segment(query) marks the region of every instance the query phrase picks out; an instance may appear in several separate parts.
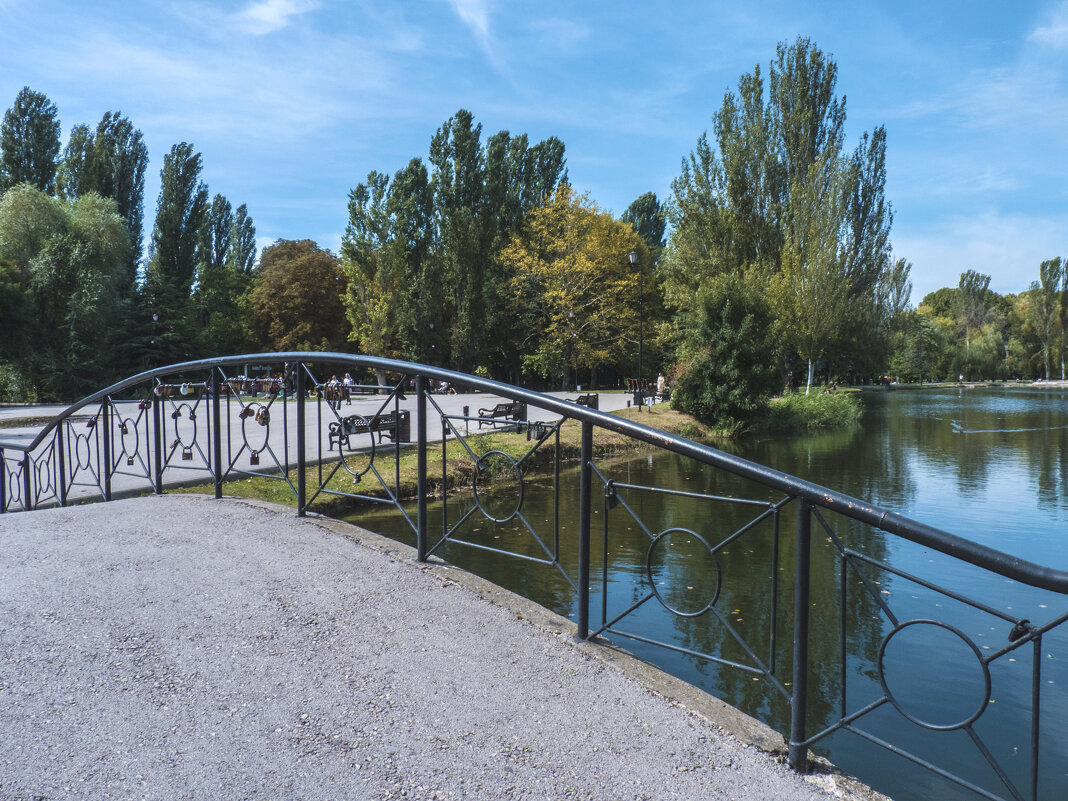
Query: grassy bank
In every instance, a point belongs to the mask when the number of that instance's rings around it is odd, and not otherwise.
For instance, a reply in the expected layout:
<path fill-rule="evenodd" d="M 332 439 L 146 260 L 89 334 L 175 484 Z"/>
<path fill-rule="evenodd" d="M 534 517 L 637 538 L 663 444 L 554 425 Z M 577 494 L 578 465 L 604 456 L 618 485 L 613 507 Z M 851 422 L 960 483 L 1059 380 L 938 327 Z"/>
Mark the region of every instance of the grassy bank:
<path fill-rule="evenodd" d="M 773 433 L 793 433 L 809 430 L 844 428 L 858 424 L 863 414 L 863 405 L 858 392 L 840 391 L 835 394 L 814 391 L 806 396 L 803 392 L 791 393 L 772 399 L 764 430 Z"/>

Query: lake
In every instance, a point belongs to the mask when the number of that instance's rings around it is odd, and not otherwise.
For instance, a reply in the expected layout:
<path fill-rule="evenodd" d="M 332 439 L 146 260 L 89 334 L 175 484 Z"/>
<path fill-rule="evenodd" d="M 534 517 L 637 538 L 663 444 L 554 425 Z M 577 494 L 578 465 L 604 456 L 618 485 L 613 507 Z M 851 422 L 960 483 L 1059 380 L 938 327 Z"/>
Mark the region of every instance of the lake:
<path fill-rule="evenodd" d="M 1062 730 L 1068 715 L 1068 633 L 1062 625 L 1037 642 L 1007 653 L 1007 619 L 1027 618 L 1039 626 L 1066 611 L 1066 598 L 1027 588 L 831 513 L 813 523 L 812 627 L 809 735 L 891 693 L 898 708 L 886 702 L 856 722 L 870 737 L 900 745 L 995 796 L 1012 797 L 1004 778 L 1030 797 L 1029 760 L 1032 685 L 1041 684 L 1039 798 L 1061 798 L 1068 779 L 1068 750 Z M 597 468 L 617 491 L 606 502 L 603 481 L 594 476 L 591 629 L 609 622 L 606 638 L 786 732 L 792 623 L 794 504 L 774 515 L 775 493 L 672 454 L 643 452 L 596 460 Z M 1068 391 L 1013 387 L 865 392 L 866 414 L 859 428 L 803 436 L 754 438 L 727 445 L 737 455 L 871 502 L 1024 559 L 1060 569 L 1068 568 Z M 498 523 L 479 511 L 470 493 L 429 507 L 431 543 L 456 526 L 436 554 L 574 619 L 578 472 L 564 469 L 557 479 L 550 469 L 524 477 L 520 511 L 515 479 L 479 487 L 478 502 Z M 984 797 L 890 753 L 851 731 L 837 731 L 814 745 L 814 750 L 898 801 Z M 353 522 L 412 544 L 412 530 L 396 512 L 375 510 L 354 515 Z M 907 718 L 920 720 L 943 731 L 918 726 Z M 508 550 L 524 557 L 504 556 L 490 549 Z"/>

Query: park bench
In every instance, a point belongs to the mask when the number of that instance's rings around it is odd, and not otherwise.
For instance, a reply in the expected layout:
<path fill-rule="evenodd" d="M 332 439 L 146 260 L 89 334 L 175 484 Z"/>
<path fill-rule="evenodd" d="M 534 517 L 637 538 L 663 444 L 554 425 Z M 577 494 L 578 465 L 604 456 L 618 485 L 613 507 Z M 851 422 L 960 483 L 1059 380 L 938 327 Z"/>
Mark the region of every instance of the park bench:
<path fill-rule="evenodd" d="M 568 400 L 579 405 L 594 409 L 599 409 L 599 393 L 587 393 L 581 395 L 577 398 Z"/>
<path fill-rule="evenodd" d="M 402 410 L 398 413 L 390 412 L 373 417 L 366 417 L 359 415 L 346 416 L 339 421 L 331 422 L 328 427 L 329 450 L 350 447 L 349 437 L 353 435 L 366 434 L 377 435 L 380 444 L 387 435 L 394 442 L 410 442 L 410 411 Z"/>
<path fill-rule="evenodd" d="M 527 405 L 522 402 L 503 402 L 497 404 L 491 409 L 482 408 L 478 410 L 479 419 L 477 427 L 481 428 L 486 425 L 496 428 L 499 420 L 508 421 L 516 421 L 527 420 Z"/>

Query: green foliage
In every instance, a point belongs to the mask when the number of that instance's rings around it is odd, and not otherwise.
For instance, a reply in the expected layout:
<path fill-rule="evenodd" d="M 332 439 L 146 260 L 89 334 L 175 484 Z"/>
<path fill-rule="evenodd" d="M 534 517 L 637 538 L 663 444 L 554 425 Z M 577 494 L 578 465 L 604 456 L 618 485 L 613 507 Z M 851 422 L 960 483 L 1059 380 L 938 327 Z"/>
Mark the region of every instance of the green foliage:
<path fill-rule="evenodd" d="M 0 402 L 9 403 L 36 403 L 38 399 L 37 391 L 22 368 L 15 364 L 0 361 Z"/>
<path fill-rule="evenodd" d="M 13 263 L 0 258 L 0 319 L 3 323 L 0 327 L 0 365 L 21 360 L 29 353 L 32 340 L 33 317 L 32 312 L 32 294 L 26 279 Z"/>
<path fill-rule="evenodd" d="M 310 240 L 279 240 L 262 251 L 257 281 L 250 298 L 254 329 L 259 340 L 269 350 L 344 350 L 348 338 L 349 328 L 341 298 L 345 292 L 345 277 L 335 256 L 328 250 L 320 248 Z"/>
<path fill-rule="evenodd" d="M 129 244 L 127 231 L 113 201 L 90 192 L 68 206 L 25 183 L 7 192 L 0 201 L 0 259 L 9 259 L 0 265 L 0 307 L 8 307 L 3 317 L 8 328 L 0 361 L 14 361 L 20 369 L 33 377 L 44 396 L 69 396 L 112 377 L 117 366 L 108 350 L 123 332 L 115 322 L 123 318 L 119 287 Z"/>
<path fill-rule="evenodd" d="M 892 350 L 889 365 L 890 374 L 903 381 L 910 382 L 937 381 L 944 377 L 947 368 L 939 364 L 944 361 L 942 356 L 946 343 L 946 339 L 936 322 L 928 315 L 913 311 L 905 313 L 891 341 Z"/>
<path fill-rule="evenodd" d="M 28 183 L 22 183 L 11 188 L 0 196 L 0 258 L 13 262 L 18 269 L 25 272 L 31 260 L 51 237 L 64 232 L 69 224 L 68 214 L 64 204 Z"/>
<path fill-rule="evenodd" d="M 0 191 L 21 183 L 27 183 L 48 194 L 54 190 L 58 156 L 60 148 L 60 123 L 56 106 L 44 95 L 25 87 L 17 95 L 12 107 L 5 113 L 0 129 Z"/>
<path fill-rule="evenodd" d="M 417 158 L 391 178 L 376 171 L 350 193 L 350 220 L 341 254 L 350 282 L 347 309 L 360 349 L 402 355 L 410 359 L 467 369 L 483 363 L 496 373 L 507 371 L 518 380 L 522 340 L 526 333 L 507 312 L 510 275 L 499 255 L 530 211 L 543 203 L 566 177 L 563 143 L 552 137 L 530 146 L 525 135 L 513 136 L 504 130 L 482 142 L 482 129 L 469 111 L 460 110 L 437 130 L 430 142 L 430 170 Z"/>
<path fill-rule="evenodd" d="M 135 129 L 130 121 L 118 112 L 110 111 L 105 113 L 94 132 L 85 125 L 74 125 L 57 172 L 57 190 L 60 197 L 72 201 L 82 195 L 93 192 L 115 201 L 119 213 L 125 220 L 130 242 L 130 251 L 127 258 L 127 273 L 123 282 L 124 298 L 134 291 L 142 246 L 144 180 L 149 157 L 141 132 Z"/>
<path fill-rule="evenodd" d="M 713 282 L 703 294 L 693 338 L 684 348 L 683 355 L 672 382 L 672 407 L 687 412 L 714 429 L 739 432 L 764 413 L 769 397 L 779 384 L 772 363 L 775 347 L 766 300 L 738 277 L 725 276 Z"/>
<path fill-rule="evenodd" d="M 645 243 L 650 255 L 650 266 L 655 269 L 664 247 L 664 238 L 666 227 L 666 215 L 665 210 L 653 192 L 646 192 L 631 203 L 620 219 L 631 224 Z"/>
<path fill-rule="evenodd" d="M 857 424 L 863 416 L 863 402 L 853 393 L 832 393 L 821 391 L 808 394 L 791 392 L 772 400 L 766 428 L 771 432 L 788 433 L 803 430 L 841 428 Z"/>
<path fill-rule="evenodd" d="M 521 232 L 515 235 L 500 257 L 512 279 L 510 286 L 512 292 L 511 315 L 528 332 L 523 347 L 524 370 L 546 378 L 562 376 L 564 385 L 575 371 L 622 360 L 638 335 L 637 305 L 640 273 L 632 269 L 627 255 L 633 250 L 644 260 L 649 256 L 641 239 L 632 226 L 612 218 L 564 183 L 559 186 L 550 203 L 530 213 Z"/>
<path fill-rule="evenodd" d="M 768 71 L 767 92 L 759 65 L 739 79 L 737 93 L 728 91 L 715 118 L 714 146 L 704 134 L 674 182 L 670 216 L 673 232 L 662 263 L 665 299 L 676 309 L 682 339 L 688 338 L 701 302 L 701 287 L 723 275 L 745 276 L 767 294 L 783 343 L 784 372 L 798 358 L 808 363 L 810 380 L 817 361 L 844 367 L 883 366 L 893 314 L 907 305 L 911 284 L 891 268 L 889 240 L 892 212 L 884 196 L 886 135 L 883 127 L 862 135 L 853 154 L 843 152 L 845 101 L 836 95 L 837 67 L 833 59 L 804 37 L 791 44 L 780 44 Z"/>

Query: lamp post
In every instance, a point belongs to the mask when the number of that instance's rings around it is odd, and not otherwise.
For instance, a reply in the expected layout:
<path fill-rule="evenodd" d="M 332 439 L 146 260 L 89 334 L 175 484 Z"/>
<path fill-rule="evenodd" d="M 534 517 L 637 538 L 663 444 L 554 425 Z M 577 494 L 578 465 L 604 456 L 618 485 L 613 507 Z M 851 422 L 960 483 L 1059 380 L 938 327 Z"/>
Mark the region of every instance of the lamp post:
<path fill-rule="evenodd" d="M 643 267 L 639 261 L 638 253 L 634 250 L 631 250 L 628 255 L 631 267 L 637 266 L 639 271 L 639 342 L 637 372 L 638 372 L 637 379 L 641 381 L 643 373 L 642 365 L 644 320 L 643 309 L 644 288 L 643 284 L 644 278 L 644 274 Z"/>

